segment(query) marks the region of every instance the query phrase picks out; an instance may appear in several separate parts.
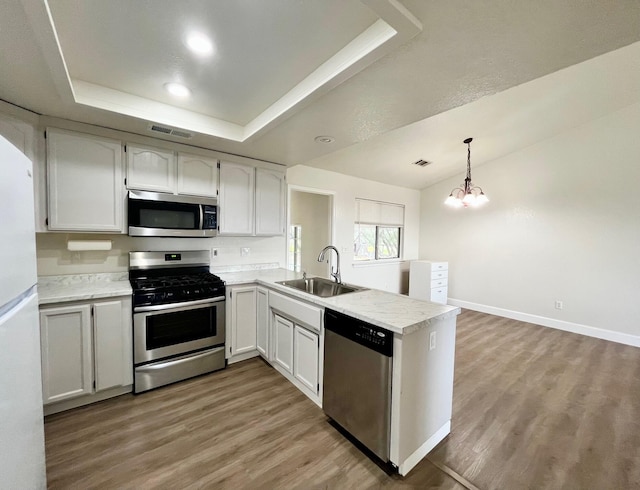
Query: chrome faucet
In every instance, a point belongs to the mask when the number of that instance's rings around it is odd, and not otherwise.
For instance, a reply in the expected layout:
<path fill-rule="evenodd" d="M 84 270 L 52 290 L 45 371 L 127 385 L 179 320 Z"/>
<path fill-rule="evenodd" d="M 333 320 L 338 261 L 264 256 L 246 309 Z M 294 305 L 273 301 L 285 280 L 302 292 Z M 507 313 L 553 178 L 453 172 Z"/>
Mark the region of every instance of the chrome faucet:
<path fill-rule="evenodd" d="M 323 262 L 325 258 L 324 255 L 329 250 L 334 250 L 336 253 L 337 260 L 335 272 L 332 269 L 331 275 L 338 284 L 341 284 L 340 265 L 340 257 L 339 252 L 337 248 L 331 245 L 324 248 L 320 253 L 317 259 L 318 262 Z"/>

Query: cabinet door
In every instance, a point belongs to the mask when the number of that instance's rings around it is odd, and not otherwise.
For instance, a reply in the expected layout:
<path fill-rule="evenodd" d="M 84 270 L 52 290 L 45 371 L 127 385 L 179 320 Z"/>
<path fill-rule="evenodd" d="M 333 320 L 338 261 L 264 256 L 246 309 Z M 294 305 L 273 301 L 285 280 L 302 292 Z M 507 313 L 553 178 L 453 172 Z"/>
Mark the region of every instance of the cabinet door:
<path fill-rule="evenodd" d="M 269 340 L 268 331 L 269 317 L 268 294 L 267 288 L 257 287 L 257 314 L 256 337 L 256 347 L 258 351 L 265 359 L 269 360 Z"/>
<path fill-rule="evenodd" d="M 220 183 L 219 206 L 219 235 L 254 235 L 254 189 L 255 169 L 249 166 L 225 162 L 220 162 Z"/>
<path fill-rule="evenodd" d="M 441 287 L 439 288 L 435 288 L 431 289 L 430 301 L 436 303 L 447 304 L 447 297 L 448 287 Z"/>
<path fill-rule="evenodd" d="M 318 394 L 318 356 L 319 338 L 317 334 L 295 324 L 294 337 L 294 363 L 293 376 L 297 379 L 305 386 L 311 390 L 314 394 Z"/>
<path fill-rule="evenodd" d="M 49 207 L 49 230 L 116 232 L 124 232 L 124 192 L 121 143 L 118 141 L 59 130 L 47 129 L 47 160 Z"/>
<path fill-rule="evenodd" d="M 218 178 L 217 160 L 190 154 L 178 153 L 177 172 L 178 177 L 177 186 L 177 194 L 212 197 L 216 197 L 218 188 L 217 184 Z"/>
<path fill-rule="evenodd" d="M 92 369 L 92 350 L 90 305 L 80 305 L 45 309 L 40 311 L 43 400 L 44 404 L 56 402 L 92 393 L 93 374 Z"/>
<path fill-rule="evenodd" d="M 176 166 L 174 153 L 170 151 L 143 147 L 127 144 L 126 150 L 127 154 L 127 188 L 157 192 L 174 193 L 176 188 L 175 183 Z"/>
<path fill-rule="evenodd" d="M 131 343 L 132 333 L 130 303 L 130 299 L 100 302 L 94 305 L 94 333 L 95 355 L 95 390 L 99 391 L 114 387 L 132 384 L 132 350 Z"/>
<path fill-rule="evenodd" d="M 256 349 L 256 286 L 251 286 L 247 287 L 232 287 L 231 294 L 232 317 L 231 326 L 232 335 L 231 350 L 231 354 L 234 355 L 245 353 Z"/>
<path fill-rule="evenodd" d="M 273 319 L 274 361 L 291 374 L 293 371 L 293 340 L 294 324 L 289 320 L 277 314 L 274 314 Z"/>
<path fill-rule="evenodd" d="M 255 229 L 255 235 L 283 235 L 285 231 L 285 197 L 286 193 L 285 182 L 285 173 L 258 168 L 256 169 L 255 214 L 256 218 Z"/>

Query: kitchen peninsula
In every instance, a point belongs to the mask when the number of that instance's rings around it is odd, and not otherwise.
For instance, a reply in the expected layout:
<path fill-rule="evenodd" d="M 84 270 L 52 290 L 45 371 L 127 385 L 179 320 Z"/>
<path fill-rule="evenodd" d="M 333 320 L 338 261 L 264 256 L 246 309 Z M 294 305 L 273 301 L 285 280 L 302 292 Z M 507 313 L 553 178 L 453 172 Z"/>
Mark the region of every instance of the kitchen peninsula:
<path fill-rule="evenodd" d="M 327 308 L 389 330 L 394 334 L 393 347 L 390 452 L 390 462 L 397 467 L 399 474 L 405 475 L 451 431 L 456 318 L 460 308 L 417 300 L 401 295 L 371 289 L 325 298 L 320 297 L 277 283 L 283 281 L 300 278 L 300 274 L 280 269 L 233 272 L 216 272 L 226 283 L 231 293 L 237 287 L 244 291 L 253 286 L 267 295 L 266 323 L 271 326 L 279 315 L 283 315 L 298 327 L 293 308 L 285 312 L 283 297 L 295 302 L 296 310 L 306 315 L 304 308 L 319 307 L 322 311 Z M 267 329 L 271 334 L 271 344 L 258 350 L 263 357 L 320 406 L 322 398 L 322 381 L 324 325 L 318 327 L 318 392 L 312 393 L 285 370 L 278 361 L 273 344 L 274 328 Z M 230 307 L 231 319 L 226 322 L 233 324 L 233 306 Z M 256 315 L 261 316 L 259 297 Z M 260 320 L 258 320 L 258 337 L 260 337 Z M 233 298 L 229 298 L 228 304 L 233 305 Z"/>

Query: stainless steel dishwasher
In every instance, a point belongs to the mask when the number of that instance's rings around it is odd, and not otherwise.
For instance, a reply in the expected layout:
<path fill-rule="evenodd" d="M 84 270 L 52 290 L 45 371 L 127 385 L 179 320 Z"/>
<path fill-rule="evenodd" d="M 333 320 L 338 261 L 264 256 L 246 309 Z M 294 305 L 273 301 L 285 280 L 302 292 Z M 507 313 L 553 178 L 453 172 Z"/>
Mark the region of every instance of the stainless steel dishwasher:
<path fill-rule="evenodd" d="M 392 332 L 326 308 L 325 313 L 325 338 L 323 391 L 323 411 L 334 421 L 385 462 L 389 462 L 393 336 Z"/>

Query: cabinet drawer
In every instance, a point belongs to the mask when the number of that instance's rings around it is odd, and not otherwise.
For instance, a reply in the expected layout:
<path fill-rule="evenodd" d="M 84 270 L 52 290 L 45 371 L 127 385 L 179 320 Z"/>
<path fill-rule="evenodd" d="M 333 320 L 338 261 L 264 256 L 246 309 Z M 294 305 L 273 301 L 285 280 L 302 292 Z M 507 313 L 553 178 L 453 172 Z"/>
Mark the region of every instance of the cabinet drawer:
<path fill-rule="evenodd" d="M 431 270 L 433 271 L 437 271 L 448 270 L 448 262 L 431 262 Z"/>
<path fill-rule="evenodd" d="M 445 279 L 445 281 L 448 277 L 448 270 L 439 270 L 435 271 L 431 271 L 431 279 L 432 281 L 441 279 Z"/>
<path fill-rule="evenodd" d="M 432 280 L 430 284 L 432 289 L 437 288 L 447 287 L 448 283 L 448 279 L 449 278 L 445 277 L 444 278 L 436 279 Z"/>
<path fill-rule="evenodd" d="M 430 299 L 433 303 L 434 302 L 445 304 L 447 303 L 447 298 L 448 290 L 445 286 L 441 288 L 435 288 L 431 289 L 431 294 Z"/>
<path fill-rule="evenodd" d="M 270 291 L 269 296 L 269 307 L 280 312 L 289 318 L 295 319 L 296 323 L 306 326 L 320 332 L 323 310 L 287 296 Z"/>

